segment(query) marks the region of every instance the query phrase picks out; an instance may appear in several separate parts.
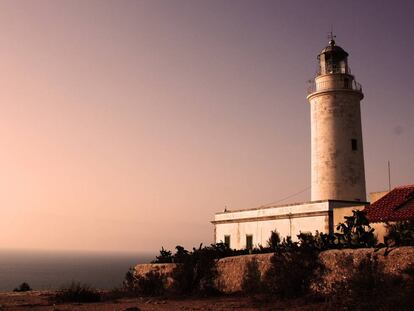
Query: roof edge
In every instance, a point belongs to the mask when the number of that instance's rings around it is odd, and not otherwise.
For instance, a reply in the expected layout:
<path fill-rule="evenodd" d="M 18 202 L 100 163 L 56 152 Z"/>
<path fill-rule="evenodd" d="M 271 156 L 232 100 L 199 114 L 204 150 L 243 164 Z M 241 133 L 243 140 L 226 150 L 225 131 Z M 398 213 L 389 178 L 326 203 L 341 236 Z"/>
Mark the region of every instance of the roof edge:
<path fill-rule="evenodd" d="M 258 207 L 242 209 L 233 210 L 229 210 L 222 212 L 217 212 L 213 215 L 226 214 L 236 212 L 240 212 L 257 210 L 262 209 L 279 208 L 283 207 L 299 205 L 305 205 L 315 203 L 322 203 L 326 202 L 331 203 L 329 202 L 336 203 L 347 203 L 351 204 L 355 203 L 355 205 L 367 205 L 370 203 L 368 202 L 362 201 L 340 200 L 319 200 L 315 201 L 309 201 L 292 203 L 275 205 L 269 205 L 271 204 L 263 205 Z"/>

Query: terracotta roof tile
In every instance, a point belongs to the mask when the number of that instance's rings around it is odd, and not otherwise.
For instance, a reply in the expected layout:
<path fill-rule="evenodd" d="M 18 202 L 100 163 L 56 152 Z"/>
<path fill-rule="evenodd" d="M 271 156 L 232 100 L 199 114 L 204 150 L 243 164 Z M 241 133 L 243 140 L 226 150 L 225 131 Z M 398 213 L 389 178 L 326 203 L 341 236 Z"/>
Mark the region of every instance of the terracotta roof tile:
<path fill-rule="evenodd" d="M 399 221 L 405 220 L 414 219 L 414 185 L 407 185 L 395 188 L 383 197 L 382 198 L 366 207 L 367 216 L 370 222 L 374 222 Z"/>

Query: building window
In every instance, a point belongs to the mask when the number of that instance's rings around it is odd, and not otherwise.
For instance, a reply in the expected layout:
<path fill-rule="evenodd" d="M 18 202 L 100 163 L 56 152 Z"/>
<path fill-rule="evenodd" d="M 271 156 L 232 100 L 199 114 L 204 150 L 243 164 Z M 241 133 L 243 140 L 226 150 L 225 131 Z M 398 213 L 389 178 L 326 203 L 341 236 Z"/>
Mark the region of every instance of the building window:
<path fill-rule="evenodd" d="M 227 247 L 231 248 L 230 247 L 230 235 L 225 235 L 224 238 L 224 244 L 228 246 Z"/>
<path fill-rule="evenodd" d="M 250 249 L 249 250 L 253 249 L 253 235 L 246 235 L 246 249 Z"/>
<path fill-rule="evenodd" d="M 354 150 L 354 151 L 358 150 L 357 140 L 355 139 L 351 139 L 351 142 L 352 150 Z"/>

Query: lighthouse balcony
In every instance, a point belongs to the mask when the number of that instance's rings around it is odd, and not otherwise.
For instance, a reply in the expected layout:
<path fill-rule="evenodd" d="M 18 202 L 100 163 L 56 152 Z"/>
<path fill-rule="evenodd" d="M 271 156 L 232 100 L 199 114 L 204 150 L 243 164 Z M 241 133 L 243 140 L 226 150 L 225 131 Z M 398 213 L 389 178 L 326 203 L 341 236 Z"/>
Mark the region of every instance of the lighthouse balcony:
<path fill-rule="evenodd" d="M 339 79 L 320 81 L 318 81 L 310 80 L 308 86 L 308 94 L 311 94 L 317 92 L 335 90 L 351 90 L 359 92 L 363 93 L 362 92 L 362 88 L 361 84 L 360 84 L 354 80 L 352 80 L 345 78 L 339 78 Z"/>

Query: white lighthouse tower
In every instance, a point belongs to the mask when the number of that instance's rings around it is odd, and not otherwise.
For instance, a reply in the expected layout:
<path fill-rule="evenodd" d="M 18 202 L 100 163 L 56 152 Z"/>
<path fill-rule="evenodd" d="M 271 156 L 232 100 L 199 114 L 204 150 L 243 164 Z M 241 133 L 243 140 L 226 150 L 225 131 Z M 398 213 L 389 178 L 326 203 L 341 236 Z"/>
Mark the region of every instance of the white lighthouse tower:
<path fill-rule="evenodd" d="M 360 102 L 363 98 L 362 88 L 356 81 L 349 68 L 347 58 L 349 54 L 336 44 L 332 35 L 328 46 L 322 50 L 318 56 L 319 68 L 317 75 L 313 81 L 307 97 L 309 101 L 311 110 L 311 201 L 326 200 L 366 201 L 366 195 L 363 148 L 360 106 Z"/>
<path fill-rule="evenodd" d="M 226 210 L 216 213 L 213 219 L 215 242 L 223 242 L 235 249 L 251 248 L 255 245 L 265 245 L 275 228 L 283 238 L 289 236 L 294 239 L 300 232 L 322 232 L 331 234 L 335 233 L 335 225 L 344 220 L 344 216 L 351 215 L 354 209 L 362 209 L 367 204 L 366 198 L 364 163 L 360 106 L 360 102 L 363 98 L 361 86 L 357 83 L 349 68 L 347 58 L 349 54 L 336 44 L 331 33 L 329 44 L 318 56 L 319 69 L 309 91 L 308 99 L 311 107 L 311 158 L 312 166 L 311 201 L 290 204 L 278 205 L 274 203 L 241 210 Z"/>

